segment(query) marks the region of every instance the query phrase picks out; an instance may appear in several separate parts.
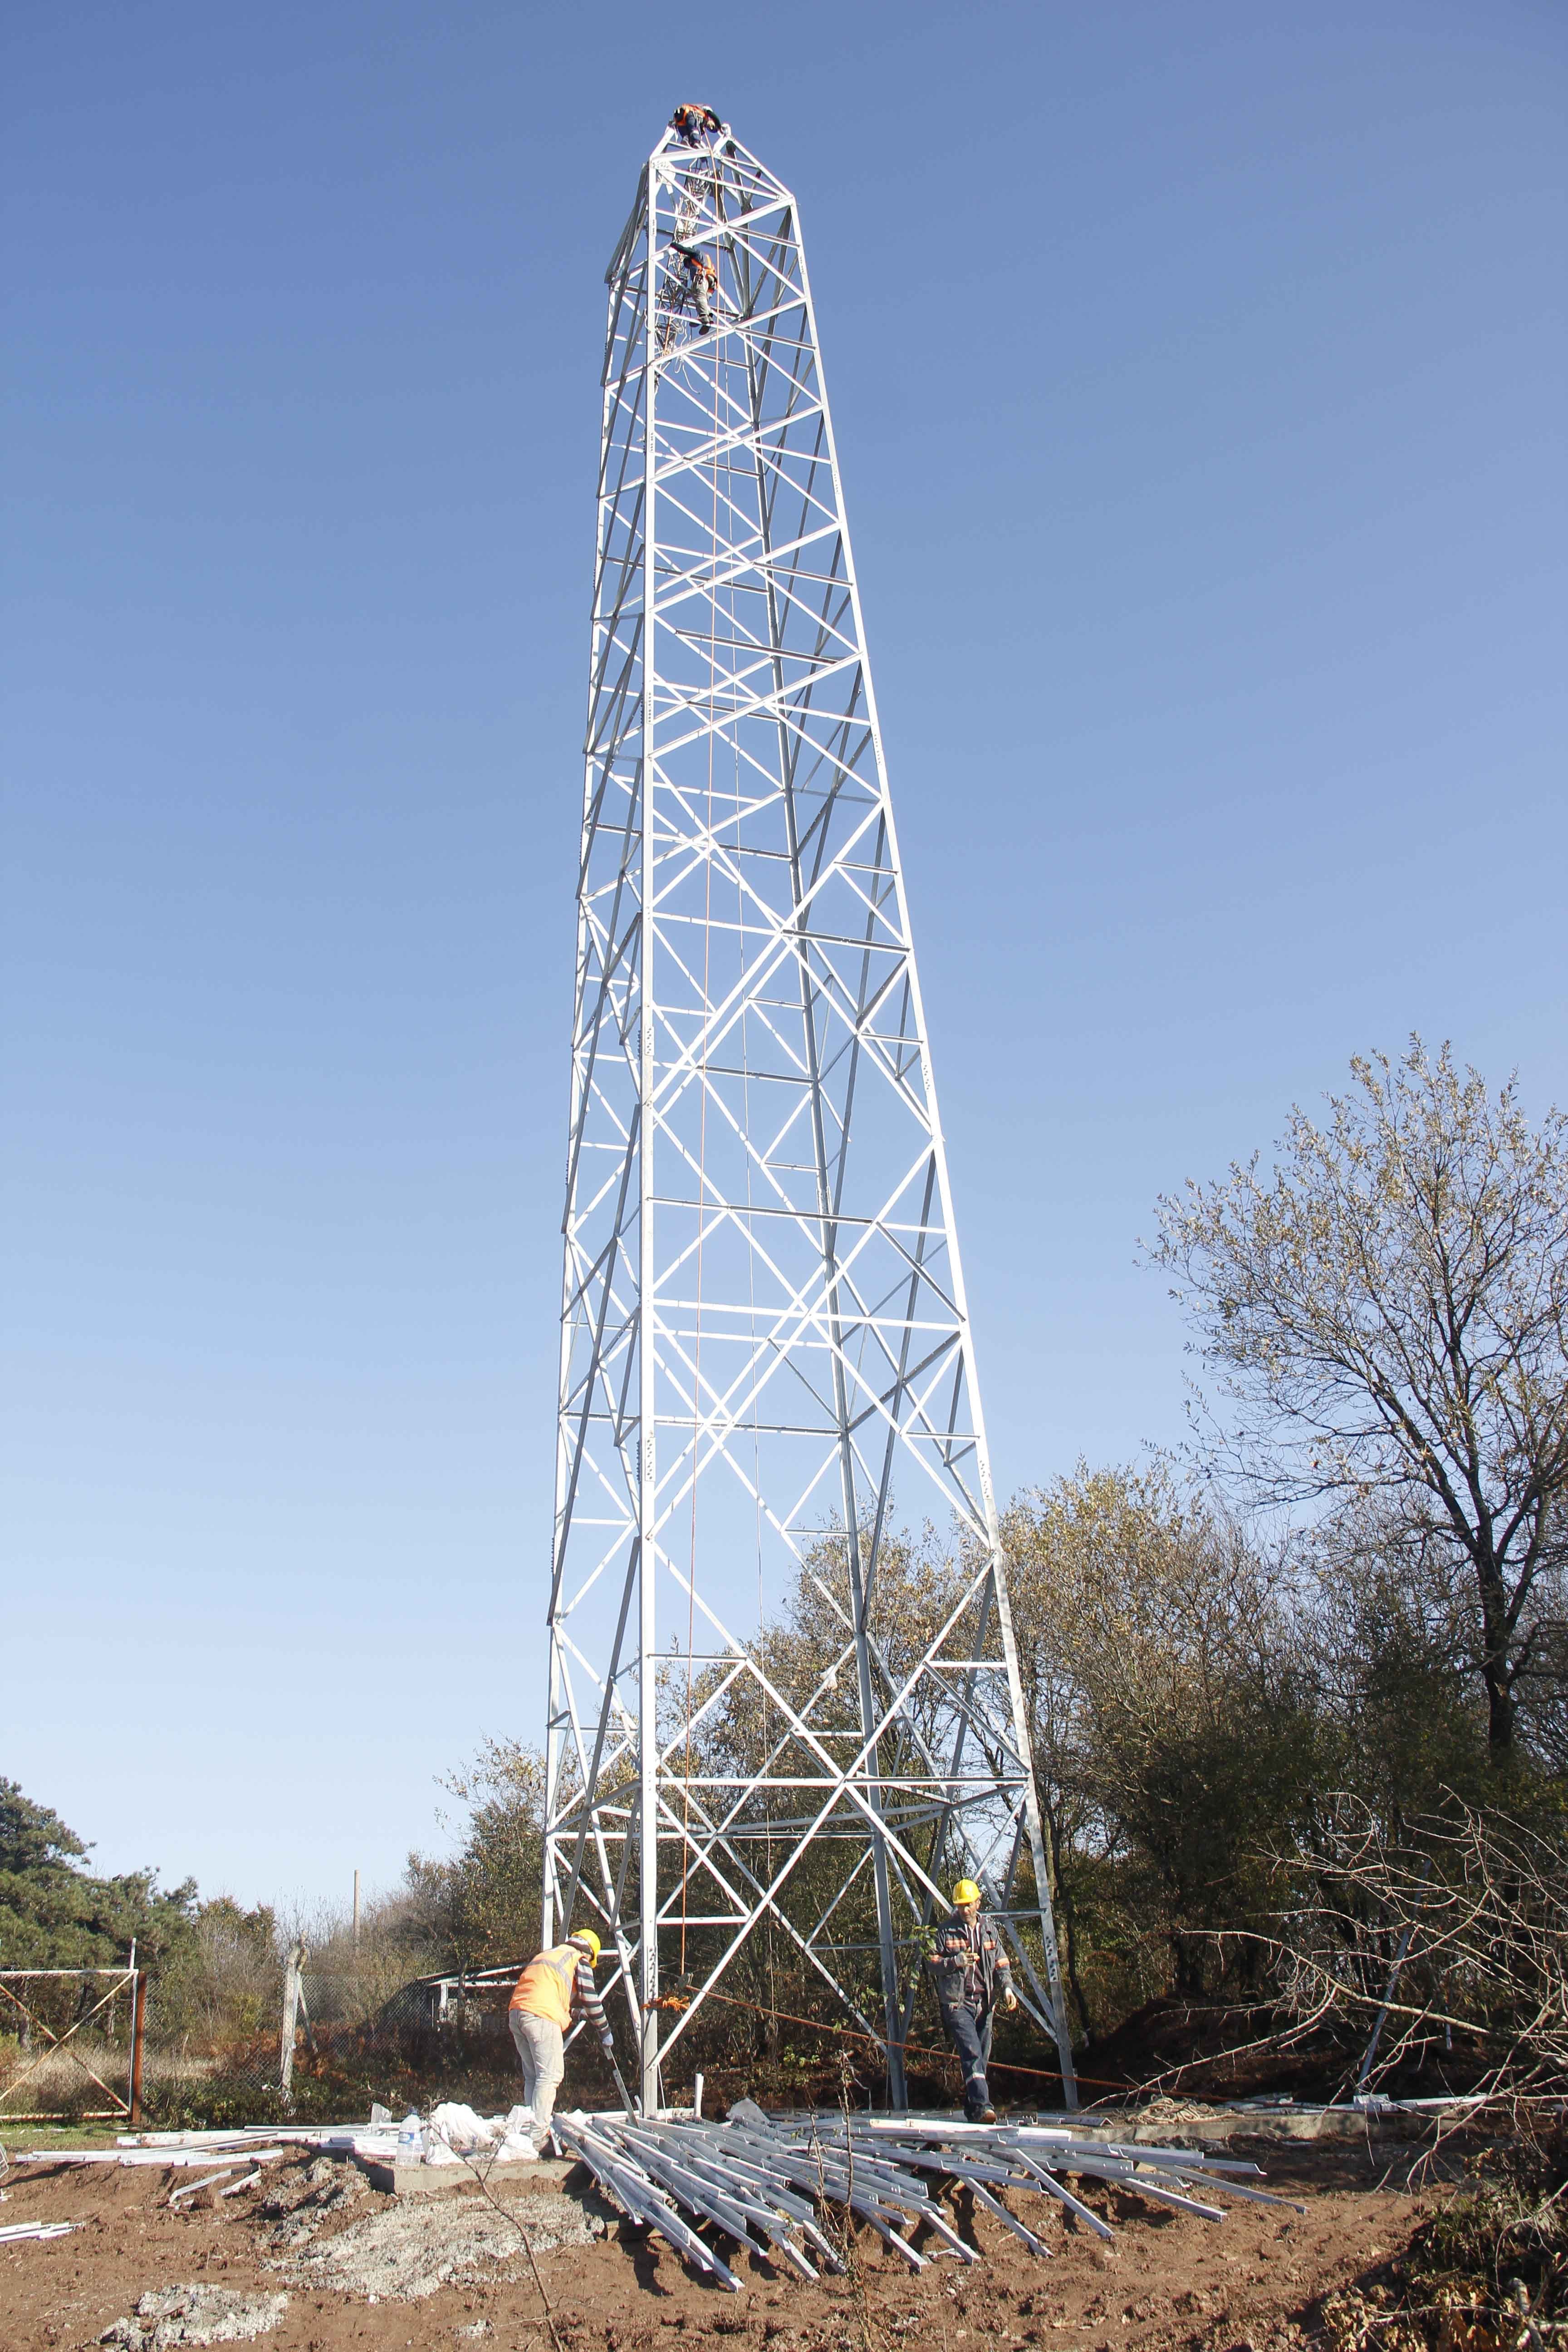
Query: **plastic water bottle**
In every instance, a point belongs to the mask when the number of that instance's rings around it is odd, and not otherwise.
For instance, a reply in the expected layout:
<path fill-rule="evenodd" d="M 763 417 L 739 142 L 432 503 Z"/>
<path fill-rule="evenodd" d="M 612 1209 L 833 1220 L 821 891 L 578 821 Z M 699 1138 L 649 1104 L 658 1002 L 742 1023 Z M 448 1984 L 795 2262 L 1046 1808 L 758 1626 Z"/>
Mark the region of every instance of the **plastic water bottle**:
<path fill-rule="evenodd" d="M 411 2108 L 399 2128 L 396 2151 L 398 2163 L 410 2164 L 421 2161 L 423 2154 L 423 2130 L 417 2112 Z"/>

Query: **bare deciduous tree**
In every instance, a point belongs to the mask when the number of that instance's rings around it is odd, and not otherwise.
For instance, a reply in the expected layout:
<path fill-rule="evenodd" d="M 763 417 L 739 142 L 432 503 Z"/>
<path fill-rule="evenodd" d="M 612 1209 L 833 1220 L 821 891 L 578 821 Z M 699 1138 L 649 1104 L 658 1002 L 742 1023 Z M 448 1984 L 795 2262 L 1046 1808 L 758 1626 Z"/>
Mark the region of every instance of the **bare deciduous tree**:
<path fill-rule="evenodd" d="M 1331 1101 L 1325 1128 L 1294 1108 L 1271 1176 L 1234 1163 L 1226 1178 L 1162 1201 L 1153 1262 L 1177 1277 L 1172 1292 L 1195 1321 L 1203 1353 L 1237 1412 L 1229 1444 L 1254 1492 L 1273 1502 L 1393 1496 L 1413 1526 L 1440 1539 L 1472 1591 L 1478 1629 L 1473 1666 L 1486 1688 L 1490 1756 L 1503 1762 L 1514 1742 L 1519 1688 L 1559 1619 L 1547 1600 L 1562 1570 L 1563 1499 L 1568 1491 L 1568 1120 L 1554 1110 L 1533 1130 L 1510 1080 L 1494 1098 L 1474 1070 L 1458 1071 L 1447 1046 L 1434 1063 L 1415 1038 L 1397 1066 L 1380 1055 L 1352 1062 L 1353 1090 Z"/>
<path fill-rule="evenodd" d="M 1443 1812 L 1410 1820 L 1394 1833 L 1356 1799 L 1335 1801 L 1317 1853 L 1279 1863 L 1289 1899 L 1273 1948 L 1288 2011 L 1310 2025 L 1338 2014 L 1363 2036 L 1383 2018 L 1377 2054 L 1383 2072 L 1456 2031 L 1472 2038 L 1486 2053 L 1493 2082 L 1515 2089 L 1560 2084 L 1568 2066 L 1568 1857 L 1560 1834 L 1451 1801 Z"/>

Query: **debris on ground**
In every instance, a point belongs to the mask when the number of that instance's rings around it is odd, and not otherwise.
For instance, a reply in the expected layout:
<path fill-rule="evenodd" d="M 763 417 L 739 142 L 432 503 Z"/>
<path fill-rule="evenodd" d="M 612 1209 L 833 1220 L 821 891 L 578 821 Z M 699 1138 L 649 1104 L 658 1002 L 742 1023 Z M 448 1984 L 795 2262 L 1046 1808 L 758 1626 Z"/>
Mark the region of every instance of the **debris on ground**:
<path fill-rule="evenodd" d="M 300 2284 L 376 2301 L 420 2301 L 447 2285 L 472 2284 L 515 2262 L 526 2267 L 530 2244 L 535 2254 L 589 2244 L 604 2233 L 604 2224 L 571 2198 L 553 2194 L 510 2200 L 503 2210 L 480 2199 L 411 2206 L 394 2205 L 356 2221 L 326 2242 L 273 2258 L 268 2267 L 285 2271 Z"/>
<path fill-rule="evenodd" d="M 140 2298 L 133 2315 L 120 2318 L 97 2339 L 102 2346 L 119 2347 L 119 2352 L 174 2352 L 174 2347 L 205 2347 L 251 2340 L 278 2327 L 289 2303 L 288 2294 L 245 2294 L 226 2287 L 193 2283 L 148 2292 Z"/>
<path fill-rule="evenodd" d="M 273 2247 L 287 2251 L 296 2249 L 310 2242 L 324 2220 L 362 2199 L 366 2192 L 363 2176 L 351 2167 L 319 2157 L 300 2174 L 280 2178 L 258 2208 L 262 2216 L 275 2223 L 268 2241 Z"/>
<path fill-rule="evenodd" d="M 846 2207 L 916 2273 L 941 2253 L 968 2265 L 980 2258 L 945 2213 L 938 2189 L 944 2179 L 956 2184 L 1036 2256 L 1049 2257 L 1053 2248 L 1004 2201 L 1004 2191 L 1049 2200 L 1103 2241 L 1113 2239 L 1114 2227 L 1064 2184 L 1063 2174 L 1115 2185 L 1151 2204 L 1218 2223 L 1226 2210 L 1214 2198 L 1284 2208 L 1290 2202 L 1251 2184 L 1260 2172 L 1253 2162 L 1178 2148 L 1081 2138 L 1069 2128 L 957 2122 L 952 2119 L 826 2115 L 770 2116 L 750 2100 L 740 2100 L 723 2125 L 577 2113 L 554 2117 L 554 2137 L 580 2158 L 631 2221 L 656 2231 L 699 2272 L 740 2293 L 742 2282 L 700 2231 L 705 2224 L 745 2255 L 782 2260 L 808 2283 L 845 2266 L 824 2226 L 826 2206 Z"/>
<path fill-rule="evenodd" d="M 1071 2179 L 1066 2184 L 1116 2233 L 1112 2243 L 1053 2200 L 983 2184 L 1052 2248 L 1045 2263 L 963 2183 L 930 2173 L 946 2219 L 982 2261 L 966 2263 L 931 2234 L 918 2242 L 931 2259 L 919 2272 L 833 2201 L 798 2193 L 852 2273 L 807 2280 L 774 2248 L 748 2252 L 705 2223 L 700 2233 L 744 2280 L 744 2301 L 692 2270 L 668 2242 L 617 2221 L 582 2179 L 510 2185 L 539 2263 L 468 2243 L 468 2216 L 507 2228 L 479 2181 L 482 2158 L 447 2197 L 390 2196 L 351 2158 L 353 2128 L 331 2134 L 336 2160 L 313 2178 L 322 2144 L 302 2127 L 286 2159 L 244 2194 L 220 2203 L 216 2191 L 169 2210 L 170 2189 L 195 2174 L 69 2167 L 27 2181 L 0 2215 L 89 2223 L 51 2242 L 0 2246 L 0 2344 L 6 2352 L 82 2352 L 122 2313 L 137 2316 L 103 2352 L 174 2352 L 171 2330 L 153 2347 L 158 2316 L 137 2298 L 173 2281 L 220 2284 L 247 2303 L 289 2290 L 283 2321 L 239 2350 L 250 2352 L 551 2352 L 540 2283 L 568 2352 L 615 2343 L 625 2352 L 831 2352 L 865 2343 L 861 2315 L 877 2347 L 952 2347 L 952 2352 L 1226 2352 L 1247 2342 L 1267 2352 L 1329 2352 L 1321 2315 L 1329 2295 L 1396 2284 L 1387 2267 L 1462 2179 L 1478 2135 L 1391 2160 L 1364 2144 L 1289 2143 L 1268 2154 L 1267 2189 L 1309 2205 L 1308 2215 L 1233 2198 L 1223 2227 L 1171 2206 L 1153 2208 L 1121 2179 Z M 369 2276 L 368 2221 L 385 2216 L 417 2236 L 411 2265 L 422 2288 L 451 2263 L 447 2283 L 404 2300 L 390 2260 Z M 298 2249 L 274 2246 L 271 2233 L 298 2209 L 321 2218 Z M 323 2210 L 340 2185 L 353 2201 Z M 878 2149 L 856 2184 L 869 2188 Z"/>

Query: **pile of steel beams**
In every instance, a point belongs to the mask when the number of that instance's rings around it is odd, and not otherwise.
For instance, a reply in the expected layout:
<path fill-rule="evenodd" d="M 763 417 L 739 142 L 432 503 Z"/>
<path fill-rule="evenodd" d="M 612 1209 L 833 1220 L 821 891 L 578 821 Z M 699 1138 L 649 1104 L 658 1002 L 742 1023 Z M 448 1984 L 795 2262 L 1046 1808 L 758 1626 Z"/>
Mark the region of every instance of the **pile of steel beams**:
<path fill-rule="evenodd" d="M 747 2103 L 724 2124 L 558 2113 L 552 2125 L 557 2140 L 583 2161 L 630 2220 L 658 2231 L 698 2269 L 736 2291 L 742 2284 L 713 2242 L 716 2237 L 810 2278 L 845 2267 L 833 2208 L 859 2219 L 914 2271 L 942 2252 L 966 2264 L 979 2259 L 937 2193 L 944 2181 L 970 2192 L 974 2203 L 1041 2257 L 1053 2250 L 1004 2200 L 1005 2194 L 1046 2197 L 1102 2239 L 1114 2235 L 1110 2223 L 1067 2186 L 1064 2175 L 1111 2183 L 1163 2206 L 1218 2222 L 1225 2215 L 1214 2194 L 1280 2205 L 1287 2201 L 1243 2181 L 1260 2170 L 1255 2164 L 1181 2149 L 1118 2144 L 1077 2137 L 1067 2128 L 832 2116 L 770 2116 Z"/>

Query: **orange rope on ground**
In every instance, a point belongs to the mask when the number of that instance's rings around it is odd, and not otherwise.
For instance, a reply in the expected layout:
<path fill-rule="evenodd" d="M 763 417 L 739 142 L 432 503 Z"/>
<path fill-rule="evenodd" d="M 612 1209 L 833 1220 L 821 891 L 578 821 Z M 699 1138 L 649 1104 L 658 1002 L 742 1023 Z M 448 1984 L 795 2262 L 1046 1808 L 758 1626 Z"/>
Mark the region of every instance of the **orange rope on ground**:
<path fill-rule="evenodd" d="M 760 2017 L 773 2016 L 784 2021 L 796 2022 L 823 2033 L 856 2040 L 879 2050 L 885 2045 L 876 2037 L 847 2027 L 784 2011 L 763 2010 L 758 2004 L 710 1990 L 704 1999 L 742 2009 Z M 993 2059 L 989 2062 L 986 2072 L 1005 2072 L 1044 2079 L 1061 2080 L 1060 2066 L 1044 2069 Z M 956 2053 L 949 2049 L 938 2053 L 907 2044 L 902 2045 L 906 2056 L 947 2063 L 955 2061 Z M 1128 2084 L 1079 2074 L 1077 2079 L 1099 2088 L 1124 2091 L 1131 2087 Z"/>

